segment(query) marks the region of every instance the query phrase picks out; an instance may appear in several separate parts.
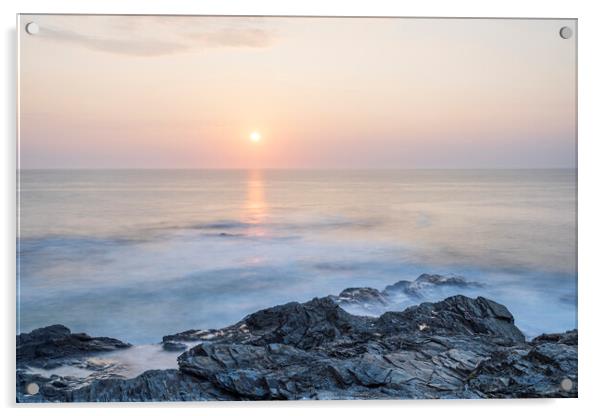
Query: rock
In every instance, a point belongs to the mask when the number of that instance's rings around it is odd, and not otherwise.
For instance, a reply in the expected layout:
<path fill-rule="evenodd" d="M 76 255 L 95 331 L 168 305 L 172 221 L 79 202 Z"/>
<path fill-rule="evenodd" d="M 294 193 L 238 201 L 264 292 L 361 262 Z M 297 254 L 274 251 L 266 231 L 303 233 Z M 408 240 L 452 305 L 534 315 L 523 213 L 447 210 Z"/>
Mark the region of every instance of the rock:
<path fill-rule="evenodd" d="M 293 345 L 303 349 L 316 347 L 358 330 L 358 327 L 367 322 L 365 319 L 356 317 L 346 312 L 329 298 L 316 298 L 302 305 L 295 302 L 258 311 L 244 318 L 235 328 L 242 326 L 248 330 L 245 337 L 253 336 L 249 341 L 256 345 L 263 345 L 271 343 L 279 343 Z"/>
<path fill-rule="evenodd" d="M 414 296 L 416 292 L 412 288 L 413 282 L 406 280 L 401 280 L 391 285 L 386 286 L 384 290 L 383 289 L 383 294 L 387 297 L 399 293 L 405 293 Z"/>
<path fill-rule="evenodd" d="M 389 302 L 387 298 L 377 289 L 366 287 L 360 288 L 348 288 L 342 291 L 338 296 L 332 299 L 341 304 L 366 306 L 376 304 L 379 305 L 387 305 Z"/>
<path fill-rule="evenodd" d="M 47 368 L 51 368 L 62 364 L 61 358 L 69 357 L 81 356 L 93 353 L 111 351 L 117 349 L 130 347 L 131 345 L 116 339 L 105 337 L 92 337 L 84 333 L 73 333 L 66 327 L 62 325 L 54 325 L 38 329 L 27 333 L 23 333 L 16 336 L 16 351 L 17 363 L 23 365 L 28 365 Z"/>
<path fill-rule="evenodd" d="M 347 308 L 354 313 L 361 312 L 373 314 L 379 314 L 388 309 L 394 309 L 401 294 L 407 298 L 422 299 L 428 294 L 433 295 L 433 290 L 452 287 L 463 288 L 476 288 L 482 286 L 478 283 L 468 281 L 464 278 L 456 275 L 446 276 L 435 274 L 422 274 L 413 281 L 401 280 L 392 285 L 386 286 L 383 291 L 368 287 L 354 288 L 348 288 L 344 290 L 337 296 L 329 296 L 333 301 Z"/>
<path fill-rule="evenodd" d="M 577 397 L 578 384 L 577 375 L 578 354 L 576 341 L 578 332 L 574 330 L 563 334 L 554 334 L 544 335 L 532 341 L 527 348 L 514 346 L 497 352 L 487 359 L 471 374 L 468 384 L 469 388 L 477 390 L 485 397 L 499 398 L 542 397 Z"/>
<path fill-rule="evenodd" d="M 223 390 L 215 388 L 211 383 L 203 381 L 177 370 L 150 370 L 133 379 L 112 378 L 95 380 L 89 383 L 74 389 L 61 387 L 61 384 L 74 384 L 59 378 L 49 379 L 29 374 L 17 373 L 17 402 L 140 402 L 163 401 L 195 401 L 218 400 L 231 400 L 236 399 Z M 41 387 L 37 395 L 26 395 L 26 386 L 33 381 Z"/>
<path fill-rule="evenodd" d="M 227 238 L 234 237 L 243 237 L 246 235 L 239 233 L 232 233 L 222 232 L 216 235 L 219 237 L 229 237 Z"/>
<path fill-rule="evenodd" d="M 411 307 L 402 312 L 387 312 L 379 318 L 378 325 L 389 331 L 409 331 L 416 328 L 426 333 L 442 335 L 446 334 L 453 335 L 486 335 L 495 340 L 511 342 L 511 343 L 524 342 L 525 338 L 521 331 L 514 325 L 514 319 L 510 312 L 502 305 L 482 297 L 472 299 L 461 295 L 457 295 L 436 303 L 423 303 L 418 306 Z"/>
<path fill-rule="evenodd" d="M 82 382 L 54 376 L 50 379 L 18 371 L 17 392 L 19 401 L 105 401 L 355 399 L 527 397 L 577 397 L 577 331 L 543 335 L 528 343 L 515 325 L 513 316 L 504 306 L 483 297 L 473 298 L 457 295 L 435 303 L 423 303 L 400 312 L 387 312 L 378 317 L 355 316 L 343 310 L 334 297 L 317 298 L 305 303 L 291 302 L 250 314 L 234 325 L 217 330 L 192 330 L 164 337 L 164 343 L 198 342 L 178 357 L 179 370 L 153 370 L 129 380 L 113 377 Z M 25 395 L 25 386 L 33 380 L 40 385 L 40 394 Z M 346 297 L 374 296 L 374 292 L 351 288 Z M 61 329 L 55 328 L 53 337 L 71 336 Z"/>
<path fill-rule="evenodd" d="M 415 283 L 420 284 L 426 283 L 439 285 L 446 284 L 450 285 L 463 286 L 468 284 L 464 278 L 460 276 L 453 275 L 449 276 L 445 276 L 436 274 L 430 274 L 422 273 L 415 281 Z"/>
<path fill-rule="evenodd" d="M 484 374 L 477 379 L 484 384 L 472 389 L 468 387 L 478 385 L 474 375 L 493 358 L 514 351 L 524 351 L 524 357 L 533 357 L 541 348 L 538 343 L 549 345 L 562 339 L 569 343 L 576 339 L 576 330 L 563 336 L 549 335 L 530 344 L 515 325 L 513 315 L 502 305 L 482 297 L 474 299 L 459 295 L 434 303 L 424 303 L 401 312 L 388 312 L 377 318 L 358 317 L 345 313 L 332 298 L 315 299 L 305 304 L 294 303 L 264 310 L 250 315 L 237 324 L 222 330 L 207 343 L 203 343 L 179 357 L 180 370 L 208 381 L 242 399 L 359 398 L 458 398 L 503 397 L 494 387 L 500 381 L 493 378 L 486 380 Z M 517 397 L 521 390 L 529 397 L 534 394 L 538 397 L 560 397 L 577 393 L 559 392 L 557 380 L 548 381 L 548 388 L 532 393 L 529 378 L 519 379 L 514 391 L 506 391 L 507 397 Z M 564 374 L 573 374 L 576 386 L 576 361 L 563 360 L 568 366 Z M 307 333 L 311 341 L 299 342 L 298 333 Z M 315 342 L 313 335 L 317 326 L 323 342 Z M 540 377 L 546 379 L 544 368 L 536 368 Z M 565 358 L 554 354 L 551 359 L 559 362 Z"/>
<path fill-rule="evenodd" d="M 534 338 L 532 341 L 533 344 L 548 343 L 558 343 L 568 345 L 578 345 L 578 335 L 577 330 L 572 330 L 564 333 L 558 334 L 543 334 L 539 336 Z"/>
<path fill-rule="evenodd" d="M 162 343 L 163 349 L 166 351 L 183 351 L 187 349 L 188 348 L 186 344 L 180 342 L 168 341 L 167 341 Z"/>
<path fill-rule="evenodd" d="M 426 290 L 436 287 L 480 287 L 480 283 L 466 281 L 466 279 L 460 276 L 453 275 L 449 276 L 434 274 L 422 274 L 413 281 L 402 280 L 392 285 L 387 286 L 382 293 L 386 296 L 390 297 L 402 293 L 409 296 L 420 298 Z"/>

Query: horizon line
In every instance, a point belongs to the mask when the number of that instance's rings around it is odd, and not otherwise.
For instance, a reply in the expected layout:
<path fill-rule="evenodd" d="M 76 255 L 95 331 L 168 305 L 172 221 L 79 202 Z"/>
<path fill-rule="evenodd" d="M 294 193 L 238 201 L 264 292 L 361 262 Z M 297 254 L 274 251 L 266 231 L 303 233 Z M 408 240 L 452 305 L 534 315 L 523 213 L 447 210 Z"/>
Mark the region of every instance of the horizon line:
<path fill-rule="evenodd" d="M 175 171 L 196 170 L 232 171 L 255 170 L 261 170 L 320 171 L 382 171 L 405 170 L 578 170 L 578 166 L 552 166 L 548 167 L 431 167 L 409 168 L 399 168 L 395 167 L 389 168 L 334 168 L 314 167 L 272 168 L 241 167 L 225 168 L 214 168 L 210 167 L 206 168 L 200 167 L 178 168 L 168 167 L 95 167 L 91 168 L 85 167 L 48 167 L 20 168 L 16 169 L 17 172 L 22 171 L 31 171 L 36 170 L 41 171 L 58 170 L 81 170 L 93 171 L 108 170 L 127 170 L 131 171 L 138 170 L 142 171 L 155 170 L 171 170 Z"/>

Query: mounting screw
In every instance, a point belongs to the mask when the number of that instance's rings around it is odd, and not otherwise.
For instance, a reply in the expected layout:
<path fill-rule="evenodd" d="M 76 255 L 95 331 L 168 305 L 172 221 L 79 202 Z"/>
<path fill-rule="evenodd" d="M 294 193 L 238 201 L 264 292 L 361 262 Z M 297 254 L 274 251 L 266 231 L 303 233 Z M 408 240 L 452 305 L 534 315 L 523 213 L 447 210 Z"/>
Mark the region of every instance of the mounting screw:
<path fill-rule="evenodd" d="M 559 32 L 561 38 L 566 39 L 568 39 L 572 37 L 573 32 L 571 28 L 567 26 L 565 26 L 561 28 Z"/>

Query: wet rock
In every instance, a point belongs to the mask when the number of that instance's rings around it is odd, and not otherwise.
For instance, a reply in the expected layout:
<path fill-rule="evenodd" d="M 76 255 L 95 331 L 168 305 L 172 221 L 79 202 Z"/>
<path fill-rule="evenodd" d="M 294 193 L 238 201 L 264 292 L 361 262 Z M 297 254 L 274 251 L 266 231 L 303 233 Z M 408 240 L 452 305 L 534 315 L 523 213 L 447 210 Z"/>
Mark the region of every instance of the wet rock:
<path fill-rule="evenodd" d="M 17 380 L 17 402 L 133 402 L 231 400 L 236 399 L 225 391 L 218 389 L 208 382 L 203 381 L 175 369 L 173 370 L 150 370 L 137 377 L 130 379 L 117 378 L 117 377 L 94 380 L 86 384 L 75 383 L 64 378 L 56 377 L 50 379 L 30 374 L 18 373 Z M 29 395 L 26 391 L 26 386 L 34 381 L 40 387 L 39 394 Z"/>
<path fill-rule="evenodd" d="M 519 397 L 577 397 L 578 384 L 577 371 L 577 364 L 578 348 L 576 343 L 577 331 L 573 330 L 563 334 L 551 334 L 542 336 L 530 343 L 528 347 L 520 346 L 515 346 L 498 351 L 481 364 L 471 375 L 468 384 L 469 388 L 479 391 L 483 397 L 502 398 Z"/>
<path fill-rule="evenodd" d="M 221 232 L 218 234 L 213 234 L 219 237 L 233 238 L 236 237 L 244 237 L 245 235 L 246 234 L 238 233 L 233 233 Z"/>
<path fill-rule="evenodd" d="M 513 316 L 504 306 L 483 297 L 473 298 L 457 295 L 436 303 L 423 303 L 400 312 L 387 312 L 378 317 L 355 316 L 346 312 L 333 297 L 317 298 L 305 303 L 292 302 L 250 314 L 234 325 L 216 330 L 192 330 L 164 337 L 164 343 L 195 342 L 199 344 L 178 356 L 178 370 L 153 370 L 129 380 L 113 377 L 84 382 L 57 377 L 49 379 L 23 372 L 18 373 L 17 388 L 19 401 L 107 401 L 357 399 L 525 397 L 575 397 L 577 393 L 577 331 L 543 335 L 528 343 L 515 325 Z M 25 395 L 25 386 L 33 380 L 40 384 L 40 394 Z M 373 295 L 370 291 L 351 289 L 349 295 Z M 65 331 L 56 329 L 66 337 Z"/>
<path fill-rule="evenodd" d="M 178 351 L 183 351 L 187 349 L 188 348 L 186 344 L 179 342 L 170 341 L 162 342 L 162 346 L 165 351 L 171 351 L 169 352 Z"/>
<path fill-rule="evenodd" d="M 434 303 L 424 303 L 401 312 L 388 312 L 377 318 L 359 317 L 347 314 L 330 298 L 316 299 L 304 304 L 293 303 L 251 314 L 238 324 L 223 330 L 208 343 L 203 343 L 179 357 L 180 370 L 208 381 L 242 399 L 361 398 L 467 398 L 490 397 L 518 397 L 517 392 L 522 392 L 528 397 L 561 397 L 577 393 L 558 393 L 558 381 L 547 379 L 545 368 L 533 366 L 528 378 L 512 379 L 516 390 L 495 393 L 499 379 L 474 378 L 494 357 L 523 350 L 522 360 L 546 353 L 554 363 L 565 365 L 565 374 L 576 375 L 576 362 L 554 353 L 566 350 L 562 346 L 550 349 L 560 338 L 569 343 L 576 338 L 576 330 L 565 336 L 549 335 L 530 344 L 515 326 L 512 314 L 502 305 L 482 297 L 474 299 L 459 295 Z M 300 331 L 312 335 L 314 326 L 319 326 L 323 342 L 299 342 L 297 335 Z M 535 374 L 546 380 L 549 387 L 533 393 L 529 384 Z M 245 328 L 247 332 L 243 336 L 237 328 Z"/>
<path fill-rule="evenodd" d="M 460 276 L 453 275 L 447 276 L 436 274 L 422 274 L 413 281 L 402 280 L 392 285 L 387 286 L 383 291 L 383 295 L 390 297 L 400 293 L 403 293 L 412 297 L 422 297 L 422 292 L 437 287 L 478 287 L 481 285 L 476 282 L 470 282 Z"/>
<path fill-rule="evenodd" d="M 93 353 L 112 351 L 118 349 L 131 347 L 131 345 L 116 339 L 105 337 L 92 337 L 84 333 L 73 333 L 66 327 L 62 325 L 53 325 L 22 334 L 16 336 L 16 353 L 17 363 L 23 365 L 28 365 L 47 368 L 51 368 L 62 364 L 62 358 L 69 357 L 81 356 Z"/>
<path fill-rule="evenodd" d="M 348 288 L 342 291 L 334 300 L 341 303 L 352 305 L 362 305 L 364 306 L 373 304 L 384 305 L 388 305 L 388 300 L 381 292 L 376 289 L 367 287 L 363 287 L 361 288 Z"/>
<path fill-rule="evenodd" d="M 402 312 L 387 312 L 378 319 L 378 326 L 389 332 L 419 330 L 425 333 L 443 335 L 486 335 L 499 342 L 524 342 L 525 338 L 521 331 L 514 324 L 514 318 L 506 307 L 486 298 L 480 297 L 473 299 L 461 295 L 457 295 L 436 303 L 425 302 L 417 306 L 411 307 Z"/>
<path fill-rule="evenodd" d="M 539 336 L 534 338 L 532 341 L 533 344 L 548 343 L 556 343 L 568 345 L 578 345 L 578 335 L 577 330 L 572 330 L 563 333 L 555 334 L 543 334 Z"/>
<path fill-rule="evenodd" d="M 368 287 L 354 288 L 348 288 L 344 290 L 337 296 L 329 296 L 333 301 L 347 308 L 354 313 L 366 313 L 375 315 L 381 313 L 385 310 L 396 309 L 400 296 L 405 299 L 409 298 L 418 300 L 423 299 L 429 294 L 433 296 L 435 290 L 446 288 L 477 288 L 481 286 L 479 283 L 468 281 L 464 278 L 460 276 L 452 275 L 447 276 L 435 274 L 422 274 L 413 281 L 403 280 L 399 281 L 392 285 L 387 286 L 383 291 Z"/>
<path fill-rule="evenodd" d="M 303 349 L 315 347 L 353 333 L 367 321 L 347 313 L 329 298 L 316 298 L 302 305 L 296 302 L 262 310 L 252 314 L 243 319 L 242 325 L 248 329 L 250 335 L 256 337 L 250 341 L 257 345 L 263 345 L 271 343 L 281 343 L 296 346 Z"/>

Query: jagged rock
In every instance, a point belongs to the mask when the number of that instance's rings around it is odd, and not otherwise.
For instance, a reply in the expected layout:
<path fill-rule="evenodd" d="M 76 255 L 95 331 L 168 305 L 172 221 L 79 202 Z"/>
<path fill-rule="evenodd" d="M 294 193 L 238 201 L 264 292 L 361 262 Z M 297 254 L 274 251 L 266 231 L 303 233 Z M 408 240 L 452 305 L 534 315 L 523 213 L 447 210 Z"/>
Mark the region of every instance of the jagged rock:
<path fill-rule="evenodd" d="M 192 330 L 164 337 L 164 342 L 196 342 L 200 343 L 178 357 L 179 370 L 149 371 L 133 379 L 110 378 L 77 384 L 65 378 L 46 379 L 27 373 L 18 374 L 17 387 L 19 401 L 116 401 L 187 400 L 360 399 L 527 397 L 573 397 L 577 395 L 577 331 L 543 335 L 528 343 L 514 323 L 513 315 L 502 305 L 481 297 L 474 299 L 459 295 L 434 303 L 423 303 L 400 312 L 388 312 L 377 318 L 351 315 L 342 309 L 332 297 L 317 298 L 305 303 L 294 302 L 262 310 L 249 315 L 236 324 L 219 330 Z M 32 380 L 41 383 L 40 394 L 33 396 L 24 394 L 24 385 Z M 561 385 L 566 377 L 572 382 L 571 390 L 563 390 Z"/>
<path fill-rule="evenodd" d="M 332 298 L 338 303 L 343 303 L 351 305 L 355 304 L 364 306 L 376 304 L 381 305 L 388 305 L 388 300 L 381 292 L 376 289 L 367 287 L 363 287 L 361 288 L 348 288 L 342 291 L 338 296 Z"/>
<path fill-rule="evenodd" d="M 293 302 L 284 305 L 262 310 L 252 314 L 244 318 L 241 325 L 248 329 L 248 333 L 256 337 L 252 342 L 257 345 L 263 345 L 271 343 L 280 343 L 292 345 L 305 349 L 315 347 L 352 333 L 368 321 L 364 318 L 356 317 L 346 312 L 329 298 L 316 298 L 304 304 Z"/>
<path fill-rule="evenodd" d="M 454 275 L 448 276 L 433 274 L 422 274 L 413 281 L 401 280 L 392 285 L 386 286 L 383 291 L 368 287 L 354 288 L 348 288 L 344 290 L 337 296 L 329 296 L 332 300 L 341 305 L 348 308 L 355 313 L 360 312 L 364 312 L 372 314 L 379 314 L 388 309 L 394 309 L 399 296 L 402 295 L 414 299 L 422 299 L 429 293 L 438 288 L 452 287 L 463 288 L 474 288 L 482 286 L 479 283 L 468 281 L 464 277 Z"/>
<path fill-rule="evenodd" d="M 484 298 L 471 299 L 463 296 L 455 296 L 438 303 L 425 303 L 402 312 L 389 312 L 376 319 L 356 317 L 336 308 L 331 298 L 315 299 L 305 304 L 289 304 L 252 314 L 233 327 L 246 326 L 249 330 L 245 337 L 234 342 L 229 327 L 219 336 L 190 350 L 179 358 L 180 370 L 209 381 L 234 395 L 248 399 L 291 399 L 327 397 L 370 397 L 371 393 L 376 398 L 484 397 L 491 393 L 483 389 L 467 390 L 467 382 L 483 362 L 509 348 L 521 348 L 534 354 L 538 347 L 526 343 L 523 334 L 513 325 L 514 318 L 504 306 Z M 318 323 L 321 328 L 329 328 L 333 336 L 320 343 L 299 343 L 296 337 L 286 337 L 283 333 L 295 334 L 301 329 L 310 331 Z M 541 390 L 541 397 L 556 396 L 560 384 L 555 384 L 556 389 Z M 306 314 L 312 318 L 301 322 L 295 318 L 291 326 L 286 317 Z M 279 333 L 276 345 L 275 338 L 267 336 L 266 331 Z"/>
<path fill-rule="evenodd" d="M 568 345 L 578 345 L 578 335 L 577 330 L 572 330 L 564 333 L 556 334 L 543 334 L 533 339 L 531 343 L 537 344 L 546 342 L 557 343 Z"/>
<path fill-rule="evenodd" d="M 454 275 L 448 276 L 433 274 L 422 274 L 413 281 L 402 280 L 392 285 L 386 286 L 382 293 L 385 296 L 389 297 L 401 293 L 414 297 L 422 297 L 422 292 L 430 288 L 447 286 L 460 287 L 478 287 L 481 285 L 476 282 L 469 282 L 463 277 Z"/>
<path fill-rule="evenodd" d="M 378 325 L 389 331 L 409 331 L 416 328 L 426 333 L 442 335 L 446 334 L 453 335 L 486 335 L 496 340 L 511 342 L 524 342 L 525 338 L 521 331 L 514 324 L 514 318 L 506 307 L 495 302 L 482 297 L 472 299 L 461 295 L 457 295 L 436 303 L 423 303 L 418 306 L 411 307 L 402 312 L 387 312 L 379 318 Z"/>
<path fill-rule="evenodd" d="M 47 378 L 34 375 L 21 373 L 17 373 L 17 402 L 123 402 L 178 401 L 233 400 L 236 398 L 224 391 L 215 387 L 210 383 L 199 379 L 177 370 L 150 370 L 133 379 L 113 378 L 99 379 L 86 384 L 76 384 L 69 380 L 61 377 Z M 26 385 L 34 382 L 40 386 L 40 392 L 35 395 L 26 395 Z"/>
<path fill-rule="evenodd" d="M 577 331 L 573 330 L 562 334 L 554 334 L 544 335 L 533 340 L 527 347 L 517 346 L 498 351 L 480 365 L 471 375 L 468 386 L 481 392 L 484 397 L 502 398 L 513 397 L 577 397 Z"/>
<path fill-rule="evenodd" d="M 187 349 L 188 348 L 186 344 L 179 342 L 170 341 L 162 342 L 162 346 L 164 350 L 169 351 L 183 351 Z"/>
<path fill-rule="evenodd" d="M 439 285 L 444 284 L 461 286 L 469 284 L 463 277 L 455 275 L 446 276 L 437 274 L 430 274 L 422 273 L 415 281 L 415 283 L 420 284 L 428 283 L 431 284 L 437 284 Z"/>
<path fill-rule="evenodd" d="M 48 368 L 61 365 L 61 359 L 65 357 L 71 357 L 84 355 L 99 352 L 114 351 L 112 350 L 131 347 L 131 345 L 116 339 L 105 337 L 92 337 L 84 333 L 73 333 L 66 327 L 62 325 L 53 325 L 46 327 L 34 330 L 29 333 L 23 333 L 16 336 L 16 355 L 18 363 L 24 365 L 30 365 Z"/>

